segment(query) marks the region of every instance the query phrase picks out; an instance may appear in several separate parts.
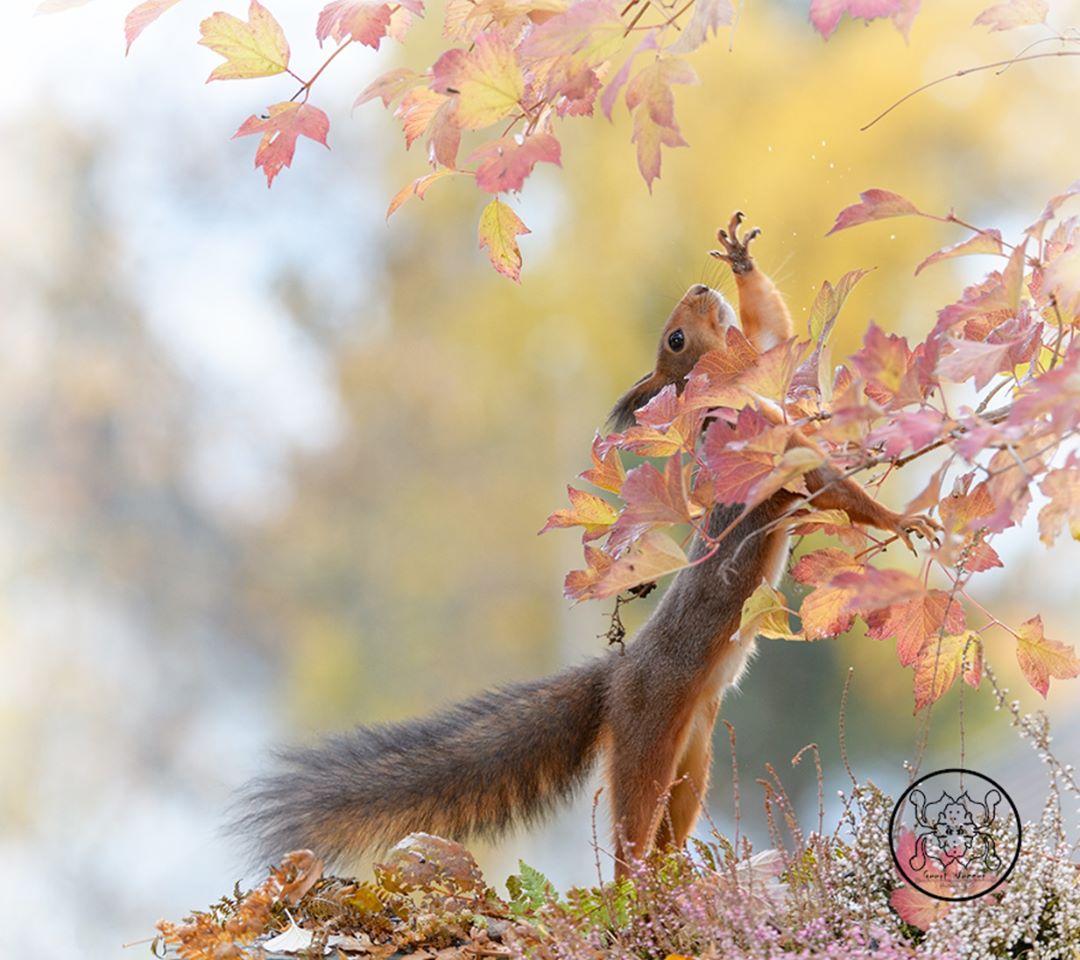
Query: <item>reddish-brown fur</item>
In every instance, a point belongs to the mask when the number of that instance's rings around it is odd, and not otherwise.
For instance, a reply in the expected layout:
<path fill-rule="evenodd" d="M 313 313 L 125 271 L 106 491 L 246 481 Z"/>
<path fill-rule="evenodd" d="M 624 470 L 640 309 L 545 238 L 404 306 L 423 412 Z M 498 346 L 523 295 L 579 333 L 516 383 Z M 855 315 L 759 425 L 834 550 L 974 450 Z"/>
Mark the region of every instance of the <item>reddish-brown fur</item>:
<path fill-rule="evenodd" d="M 764 578 L 776 584 L 787 558 L 788 535 L 780 520 L 793 498 L 782 491 L 744 516 L 709 558 L 679 573 L 623 655 L 609 654 L 552 677 L 490 692 L 426 718 L 386 727 L 361 727 L 312 748 L 285 752 L 281 771 L 249 785 L 236 825 L 263 857 L 274 858 L 291 849 L 308 846 L 327 859 L 341 859 L 390 844 L 409 832 L 424 831 L 454 837 L 474 833 L 496 834 L 514 822 L 536 820 L 579 785 L 601 752 L 607 755 L 607 779 L 616 837 L 616 874 L 624 876 L 629 858 L 645 856 L 656 844 L 681 845 L 692 830 L 708 787 L 712 734 L 723 691 L 737 680 L 753 650 L 753 639 L 738 637 L 742 603 Z M 686 376 L 704 353 L 725 347 L 724 328 L 735 322 L 734 313 L 718 293 L 698 284 L 681 299 L 664 326 L 654 369 L 621 397 L 610 415 L 617 429 L 631 425 L 635 411 L 669 383 L 681 390 Z M 738 214 L 719 237 L 736 278 L 742 329 L 758 349 L 766 349 L 792 336 L 791 318 L 776 286 L 754 266 L 747 247 L 757 231 L 740 240 Z M 895 532 L 907 542 L 910 531 L 932 538 L 935 525 L 924 517 L 903 517 L 877 504 L 858 484 L 823 468 L 806 476 L 818 507 L 845 509 L 853 521 Z M 727 528 L 743 511 L 737 506 L 717 506 L 708 520 L 711 536 Z M 707 550 L 700 538 L 691 547 L 691 557 L 701 558 Z M 812 442 L 797 434 L 792 443 Z"/>

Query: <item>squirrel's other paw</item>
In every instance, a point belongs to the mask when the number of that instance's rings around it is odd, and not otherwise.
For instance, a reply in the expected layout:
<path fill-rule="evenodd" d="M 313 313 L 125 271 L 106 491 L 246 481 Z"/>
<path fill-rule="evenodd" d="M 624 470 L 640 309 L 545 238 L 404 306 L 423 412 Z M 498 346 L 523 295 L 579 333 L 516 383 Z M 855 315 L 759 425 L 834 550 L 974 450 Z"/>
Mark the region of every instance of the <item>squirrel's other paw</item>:
<path fill-rule="evenodd" d="M 910 538 L 910 534 L 915 534 L 934 546 L 938 545 L 940 536 L 944 529 L 937 521 L 925 514 L 916 514 L 900 517 L 897 533 L 912 552 L 917 552 Z"/>
<path fill-rule="evenodd" d="M 724 249 L 711 251 L 711 256 L 729 263 L 734 273 L 739 274 L 746 273 L 754 268 L 754 263 L 749 251 L 749 245 L 761 233 L 760 228 L 754 228 L 740 239 L 738 235 L 738 229 L 744 218 L 742 211 L 737 211 L 732 217 L 726 230 L 722 228 L 718 230 L 717 236 Z"/>

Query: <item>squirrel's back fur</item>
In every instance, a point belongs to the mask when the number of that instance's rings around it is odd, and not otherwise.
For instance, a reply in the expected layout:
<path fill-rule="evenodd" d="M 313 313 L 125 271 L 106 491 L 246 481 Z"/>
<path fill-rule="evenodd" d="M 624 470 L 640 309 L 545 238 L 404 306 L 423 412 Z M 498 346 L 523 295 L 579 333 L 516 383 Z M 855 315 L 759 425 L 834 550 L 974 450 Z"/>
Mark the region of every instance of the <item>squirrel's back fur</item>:
<path fill-rule="evenodd" d="M 400 723 L 358 728 L 324 739 L 318 746 L 281 751 L 278 771 L 248 783 L 238 802 L 232 828 L 259 858 L 275 862 L 285 851 L 308 847 L 330 862 L 351 859 L 367 851 L 385 849 L 413 830 L 452 838 L 476 835 L 494 836 L 515 824 L 532 823 L 574 792 L 589 772 L 598 753 L 604 717 L 608 657 L 603 657 L 540 680 L 505 686 L 425 717 Z"/>

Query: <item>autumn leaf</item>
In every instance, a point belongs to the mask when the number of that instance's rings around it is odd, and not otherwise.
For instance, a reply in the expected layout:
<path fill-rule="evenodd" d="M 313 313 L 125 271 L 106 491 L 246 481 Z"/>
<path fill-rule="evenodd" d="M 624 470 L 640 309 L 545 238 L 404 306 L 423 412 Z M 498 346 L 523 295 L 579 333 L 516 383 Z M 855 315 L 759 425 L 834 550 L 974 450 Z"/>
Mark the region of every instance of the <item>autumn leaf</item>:
<path fill-rule="evenodd" d="M 233 138 L 262 133 L 262 138 L 256 151 L 255 166 L 263 168 L 269 187 L 282 168 L 291 166 L 298 136 L 305 136 L 327 147 L 329 119 L 323 111 L 307 104 L 292 102 L 284 102 L 270 106 L 266 116 L 251 116 L 240 127 Z"/>
<path fill-rule="evenodd" d="M 385 72 L 369 84 L 356 98 L 353 105 L 354 109 L 359 106 L 377 97 L 381 99 L 385 107 L 389 107 L 392 103 L 403 95 L 423 78 L 412 69 L 403 67 L 398 67 Z"/>
<path fill-rule="evenodd" d="M 522 58 L 533 60 L 547 60 L 555 58 L 566 58 L 575 66 L 596 66 L 608 60 L 621 49 L 625 35 L 625 24 L 614 7 L 604 0 L 580 0 L 533 29 L 518 47 Z"/>
<path fill-rule="evenodd" d="M 749 408 L 744 408 L 740 413 L 734 430 L 721 420 L 713 422 L 706 431 L 704 449 L 705 462 L 716 478 L 715 495 L 718 503 L 743 504 L 751 502 L 758 487 L 771 476 L 777 468 L 786 449 L 791 432 L 789 428 L 772 427 L 762 415 Z"/>
<path fill-rule="evenodd" d="M 531 232 L 509 206 L 494 197 L 484 209 L 479 222 L 479 246 L 488 248 L 490 259 L 496 270 L 516 282 L 520 282 L 520 274 L 522 258 L 516 237 Z"/>
<path fill-rule="evenodd" d="M 963 339 L 948 338 L 953 350 L 941 358 L 937 366 L 938 375 L 954 382 L 963 383 L 972 380 L 977 390 L 982 390 L 996 375 L 1010 371 L 1014 365 L 1010 360 L 1011 342 L 999 343 L 989 343 Z"/>
<path fill-rule="evenodd" d="M 1067 523 L 1071 537 L 1075 540 L 1080 540 L 1080 461 L 1074 453 L 1066 467 L 1049 471 L 1040 485 L 1040 490 L 1050 501 L 1040 509 L 1038 518 L 1040 534 L 1040 540 L 1049 547 L 1059 534 L 1063 526 Z"/>
<path fill-rule="evenodd" d="M 176 4 L 180 0 L 146 0 L 128 13 L 125 22 L 126 54 L 130 52 L 132 45 L 146 27 L 156 20 L 161 14 Z"/>
<path fill-rule="evenodd" d="M 699 374 L 712 378 L 731 379 L 752 368 L 757 363 L 760 353 L 737 327 L 731 326 L 724 331 L 725 344 L 723 349 L 711 351 L 703 355 L 693 370 L 694 375 Z"/>
<path fill-rule="evenodd" d="M 883 454 L 890 458 L 896 458 L 907 449 L 918 450 L 941 437 L 944 427 L 948 423 L 941 413 L 931 408 L 915 411 L 903 411 L 891 417 L 888 423 L 872 431 L 867 439 L 870 445 L 883 444 Z"/>
<path fill-rule="evenodd" d="M 652 463 L 645 463 L 628 472 L 620 493 L 625 505 L 611 531 L 608 548 L 613 553 L 618 554 L 630 543 L 639 538 L 648 530 L 658 526 L 688 522 L 704 512 L 700 506 L 689 502 L 686 489 L 686 473 L 681 456 L 675 455 L 667 459 L 662 474 Z"/>
<path fill-rule="evenodd" d="M 954 635 L 963 632 L 965 621 L 963 609 L 954 599 L 950 604 L 948 592 L 934 588 L 913 599 L 876 610 L 867 617 L 868 628 L 867 635 L 875 639 L 883 640 L 895 637 L 898 657 L 902 666 L 914 664 L 927 645 L 938 638 L 944 629 L 945 634 Z"/>
<path fill-rule="evenodd" d="M 639 168 L 650 190 L 655 179 L 660 176 L 662 146 L 672 147 L 687 146 L 675 121 L 672 84 L 690 84 L 699 82 L 696 73 L 686 61 L 676 58 L 659 58 L 634 76 L 627 89 L 626 102 L 634 117 L 632 141 L 636 144 Z"/>
<path fill-rule="evenodd" d="M 827 40 L 835 30 L 841 18 L 845 13 L 853 19 L 862 19 L 867 22 L 877 18 L 890 17 L 897 29 L 906 39 L 910 30 L 911 24 L 922 0 L 811 0 L 810 11 L 810 20 L 816 30 Z"/>
<path fill-rule="evenodd" d="M 1052 294 L 1060 310 L 1066 317 L 1071 318 L 1080 314 L 1080 242 L 1076 246 L 1059 254 L 1047 266 L 1043 274 L 1043 287 Z"/>
<path fill-rule="evenodd" d="M 952 902 L 927 895 L 910 885 L 902 885 L 893 890 L 889 899 L 890 904 L 904 922 L 924 931 L 928 930 L 932 923 L 950 911 Z M 952 896 L 950 885 L 943 877 L 926 875 L 926 866 L 916 872 L 910 865 L 914 862 L 927 862 L 925 856 L 917 860 L 916 840 L 913 831 L 905 828 L 897 839 L 895 850 L 896 858 L 903 866 L 902 875 L 909 881 L 916 880 L 921 888 L 936 894 Z"/>
<path fill-rule="evenodd" d="M 461 172 L 446 168 L 442 168 L 417 179 L 401 188 L 391 200 L 386 215 L 387 220 L 409 199 L 414 196 L 422 200 L 425 196 L 427 191 L 433 183 L 448 176 Z"/>
<path fill-rule="evenodd" d="M 544 526 L 539 532 L 541 534 L 551 529 L 581 526 L 585 529 L 584 539 L 591 540 L 604 535 L 615 521 L 617 516 L 616 510 L 606 501 L 597 495 L 568 486 L 567 489 L 571 505 L 570 509 L 559 510 L 549 516 Z"/>
<path fill-rule="evenodd" d="M 851 359 L 852 366 L 869 382 L 869 386 L 877 388 L 880 395 L 874 397 L 881 402 L 892 402 L 898 406 L 921 399 L 917 371 L 912 365 L 913 355 L 904 337 L 893 334 L 886 334 L 875 323 L 871 323 L 865 335 L 863 346 Z"/>
<path fill-rule="evenodd" d="M 332 38 L 339 44 L 348 37 L 374 49 L 378 49 L 382 38 L 386 36 L 390 25 L 392 12 L 389 4 L 364 2 L 364 0 L 332 0 L 319 13 L 316 30 L 316 37 L 321 47 L 327 38 Z"/>
<path fill-rule="evenodd" d="M 779 405 L 783 404 L 796 371 L 804 355 L 807 345 L 798 343 L 794 339 L 778 344 L 759 356 L 756 362 L 738 377 L 738 385 L 755 396 L 772 401 Z"/>
<path fill-rule="evenodd" d="M 620 92 L 628 81 L 634 64 L 639 54 L 649 50 L 658 50 L 657 31 L 650 31 L 627 57 L 619 69 L 607 84 L 600 99 L 602 111 L 608 120 L 612 120 L 612 113 Z"/>
<path fill-rule="evenodd" d="M 435 117 L 443 108 L 453 103 L 448 95 L 434 91 L 427 87 L 414 87 L 405 94 L 395 111 L 395 116 L 401 120 L 407 149 L 418 139 L 426 135 L 432 127 Z"/>
<path fill-rule="evenodd" d="M 219 12 L 202 21 L 200 45 L 206 46 L 225 58 L 226 62 L 214 68 L 207 80 L 241 79 L 272 76 L 286 71 L 289 63 L 289 47 L 282 28 L 269 11 L 256 0 L 251 0 L 247 22 L 227 13 Z"/>
<path fill-rule="evenodd" d="M 792 576 L 798 583 L 820 586 L 828 583 L 840 572 L 862 571 L 865 566 L 843 550 L 835 548 L 826 548 L 803 555 L 792 569 Z"/>
<path fill-rule="evenodd" d="M 607 573 L 614 563 L 614 559 L 602 550 L 586 544 L 584 548 L 586 566 L 585 570 L 574 570 L 569 572 L 564 579 L 564 596 L 568 599 L 578 601 L 590 599 L 594 589 Z"/>
<path fill-rule="evenodd" d="M 465 130 L 478 130 L 504 119 L 521 110 L 520 102 L 525 90 L 524 76 L 515 51 L 506 38 L 498 33 L 489 31 L 478 36 L 469 52 L 456 49 L 443 54 L 433 66 L 433 89 L 441 93 L 457 93 L 455 118 L 458 125 Z"/>
<path fill-rule="evenodd" d="M 1003 246 L 1000 232 L 996 230 L 989 230 L 979 232 L 969 239 L 941 249 L 925 258 L 916 268 L 915 273 L 916 277 L 923 269 L 933 264 L 957 257 L 980 254 L 994 254 L 1001 255 L 1003 251 Z"/>
<path fill-rule="evenodd" d="M 860 571 L 842 571 L 832 578 L 829 585 L 850 592 L 845 608 L 845 612 L 865 614 L 921 595 L 925 589 L 919 579 L 904 571 L 866 567 Z"/>
<path fill-rule="evenodd" d="M 561 153 L 559 141 L 551 134 L 541 133 L 527 136 L 512 134 L 478 147 L 468 158 L 469 162 L 480 161 L 475 174 L 476 183 L 484 190 L 491 193 L 521 190 L 525 180 L 539 161 L 561 165 Z"/>
<path fill-rule="evenodd" d="M 978 688 L 982 676 L 981 642 L 977 633 L 970 630 L 957 635 L 947 635 L 933 640 L 927 644 L 915 665 L 914 676 L 915 714 L 937 700 L 952 687 L 958 676 L 962 676 L 969 686 Z"/>
<path fill-rule="evenodd" d="M 799 613 L 803 629 L 808 639 L 821 639 L 839 635 L 850 630 L 854 622 L 854 613 L 846 612 L 850 600 L 854 593 L 851 589 L 834 587 L 826 584 L 816 588 L 804 598 L 800 606 Z"/>
<path fill-rule="evenodd" d="M 805 634 L 792 632 L 785 597 L 764 579 L 743 604 L 738 635 L 745 640 L 759 636 L 771 639 L 796 640 L 806 640 Z"/>
<path fill-rule="evenodd" d="M 986 26 L 992 31 L 1003 31 L 1022 26 L 1044 23 L 1049 9 L 1048 0 L 1008 0 L 1008 2 L 997 4 L 983 11 L 975 18 L 973 25 Z"/>
<path fill-rule="evenodd" d="M 1017 660 L 1024 675 L 1035 690 L 1045 698 L 1047 694 L 1050 678 L 1067 679 L 1080 675 L 1080 660 L 1076 656 L 1073 647 L 1045 637 L 1041 616 L 1037 615 L 1020 625 L 1016 651 Z"/>
<path fill-rule="evenodd" d="M 953 904 L 949 901 L 930 896 L 908 885 L 901 885 L 893 890 L 889 897 L 889 903 L 904 922 L 924 931 L 928 930 L 931 924 L 949 912 Z M 948 883 L 943 880 L 936 879 L 929 881 L 920 881 L 920 886 L 945 896 L 950 896 L 952 892 Z"/>
<path fill-rule="evenodd" d="M 617 448 L 612 447 L 604 449 L 603 444 L 603 439 L 598 432 L 594 437 L 591 450 L 592 468 L 580 474 L 581 478 L 604 490 L 618 494 L 626 477 L 626 472 Z"/>
<path fill-rule="evenodd" d="M 967 488 L 972 475 L 968 474 L 948 496 L 939 502 L 939 515 L 946 529 L 959 533 L 966 533 L 976 530 L 985 525 L 986 519 L 996 511 L 996 505 L 985 483 L 978 484 L 970 492 Z"/>
<path fill-rule="evenodd" d="M 665 575 L 688 566 L 689 562 L 683 550 L 667 533 L 653 529 L 640 538 L 629 551 L 613 563 L 594 589 L 592 595 L 598 598 L 613 596 L 631 587 L 656 580 Z"/>
<path fill-rule="evenodd" d="M 860 203 L 844 208 L 837 216 L 833 226 L 828 232 L 827 236 L 850 227 L 877 220 L 906 215 L 918 215 L 922 212 L 909 201 L 897 194 L 881 189 L 874 188 L 860 193 Z"/>
<path fill-rule="evenodd" d="M 707 41 L 710 32 L 717 35 L 721 27 L 732 26 L 735 21 L 735 12 L 732 0 L 695 0 L 690 20 L 684 27 L 678 39 L 667 48 L 669 52 L 681 54 L 691 52 Z"/>
<path fill-rule="evenodd" d="M 820 346 L 828 337 L 841 309 L 856 284 L 871 271 L 858 268 L 843 275 L 835 286 L 827 280 L 824 281 L 810 309 L 808 320 L 808 329 L 810 340 Z"/>

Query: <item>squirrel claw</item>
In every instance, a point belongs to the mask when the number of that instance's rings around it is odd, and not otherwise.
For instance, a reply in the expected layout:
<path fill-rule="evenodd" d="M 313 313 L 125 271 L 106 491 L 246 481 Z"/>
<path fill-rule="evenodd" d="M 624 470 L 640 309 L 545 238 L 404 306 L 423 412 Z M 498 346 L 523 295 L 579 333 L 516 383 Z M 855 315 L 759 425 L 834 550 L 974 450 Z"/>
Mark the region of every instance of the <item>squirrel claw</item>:
<path fill-rule="evenodd" d="M 747 273 L 754 268 L 753 260 L 749 252 L 749 245 L 761 232 L 760 228 L 754 228 L 740 239 L 738 231 L 744 217 L 742 211 L 737 211 L 730 219 L 727 229 L 720 228 L 717 232 L 717 237 L 724 249 L 723 251 L 711 251 L 711 256 L 729 263 L 734 273 L 739 274 Z"/>
<path fill-rule="evenodd" d="M 933 546 L 937 546 L 939 542 L 939 537 L 944 528 L 936 521 L 923 513 L 901 518 L 897 531 L 898 535 L 912 551 L 916 552 L 910 538 L 912 533 L 920 537 Z"/>

